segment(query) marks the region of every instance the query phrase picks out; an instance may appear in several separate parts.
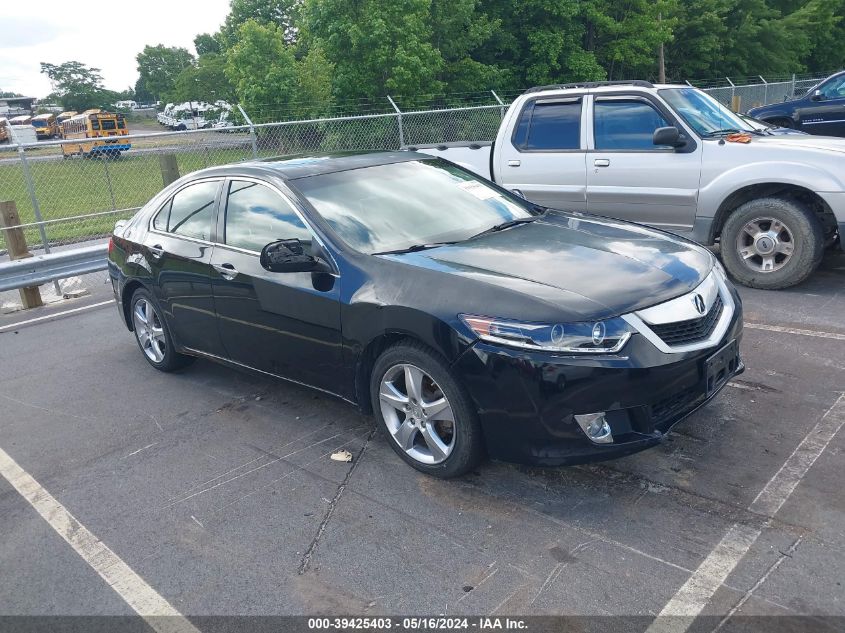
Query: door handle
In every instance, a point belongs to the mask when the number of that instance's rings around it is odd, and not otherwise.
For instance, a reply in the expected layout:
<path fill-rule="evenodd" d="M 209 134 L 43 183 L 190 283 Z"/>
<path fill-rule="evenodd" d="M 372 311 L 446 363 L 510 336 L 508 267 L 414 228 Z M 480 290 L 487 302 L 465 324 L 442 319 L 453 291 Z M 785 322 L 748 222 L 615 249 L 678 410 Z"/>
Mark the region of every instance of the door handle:
<path fill-rule="evenodd" d="M 520 160 L 509 160 L 508 162 L 508 166 L 511 167 L 518 167 L 522 164 Z"/>
<path fill-rule="evenodd" d="M 238 275 L 238 271 L 232 264 L 228 263 L 221 264 L 212 264 L 212 267 L 223 277 L 228 280 L 232 280 Z"/>
<path fill-rule="evenodd" d="M 594 166 L 597 167 L 607 167 L 611 164 L 609 159 L 596 159 L 594 162 Z"/>
<path fill-rule="evenodd" d="M 149 247 L 149 251 L 153 258 L 158 259 L 162 257 L 164 253 L 164 250 L 162 246 L 158 244 Z"/>

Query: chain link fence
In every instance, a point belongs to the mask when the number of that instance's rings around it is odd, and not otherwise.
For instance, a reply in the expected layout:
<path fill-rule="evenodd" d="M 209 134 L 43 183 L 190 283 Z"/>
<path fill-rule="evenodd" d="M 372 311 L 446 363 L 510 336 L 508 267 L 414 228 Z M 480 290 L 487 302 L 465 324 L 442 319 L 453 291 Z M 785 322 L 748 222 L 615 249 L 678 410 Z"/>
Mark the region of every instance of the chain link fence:
<path fill-rule="evenodd" d="M 761 76 L 746 78 L 725 78 L 719 81 L 697 82 L 687 82 L 705 91 L 721 103 L 730 107 L 735 97 L 739 99 L 739 111 L 745 111 L 757 106 L 780 102 L 801 96 L 827 76 L 807 75 L 794 75 L 765 78 Z"/>
<path fill-rule="evenodd" d="M 253 122 L 245 111 L 246 125 L 218 129 L 134 134 L 120 138 L 132 147 L 119 155 L 84 158 L 78 155 L 64 156 L 61 140 L 17 145 L 10 143 L 0 145 L 0 201 L 14 201 L 20 221 L 12 227 L 22 229 L 30 250 L 45 250 L 109 236 L 116 221 L 128 218 L 160 190 L 166 180 L 160 160 L 162 155 L 174 155 L 180 175 L 200 169 L 250 159 L 313 152 L 352 150 L 394 150 L 407 145 L 493 140 L 509 103 L 520 93 L 497 94 L 491 91 L 485 94 L 419 97 L 412 99 L 387 99 L 381 108 L 369 107 L 370 114 L 268 123 Z M 805 91 L 819 81 L 819 77 L 795 76 L 754 81 L 726 80 L 722 84 L 698 84 L 727 107 L 739 95 L 743 111 L 759 103 L 780 101 Z M 0 241 L 0 255 L 5 255 L 6 239 Z M 264 111 L 259 121 L 270 115 Z"/>

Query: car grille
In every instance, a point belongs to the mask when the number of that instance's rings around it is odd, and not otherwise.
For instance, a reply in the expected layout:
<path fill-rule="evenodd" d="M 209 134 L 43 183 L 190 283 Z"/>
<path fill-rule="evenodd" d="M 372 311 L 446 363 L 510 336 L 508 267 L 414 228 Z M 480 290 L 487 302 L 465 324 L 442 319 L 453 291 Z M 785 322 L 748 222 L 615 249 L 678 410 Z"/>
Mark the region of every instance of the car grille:
<path fill-rule="evenodd" d="M 724 308 L 721 296 L 717 294 L 716 298 L 708 313 L 700 318 L 664 324 L 653 324 L 648 326 L 668 345 L 674 346 L 694 343 L 708 338 L 715 328 Z"/>

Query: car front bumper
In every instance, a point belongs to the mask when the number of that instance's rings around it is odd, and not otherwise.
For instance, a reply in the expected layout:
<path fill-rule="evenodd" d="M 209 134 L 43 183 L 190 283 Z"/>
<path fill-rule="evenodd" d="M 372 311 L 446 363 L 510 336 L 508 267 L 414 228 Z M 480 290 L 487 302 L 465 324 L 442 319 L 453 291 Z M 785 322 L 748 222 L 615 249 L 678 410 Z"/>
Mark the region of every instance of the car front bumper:
<path fill-rule="evenodd" d="M 634 334 L 620 354 L 591 357 L 558 355 L 530 352 L 477 342 L 458 359 L 453 366 L 477 408 L 489 457 L 503 461 L 539 465 L 562 465 L 609 459 L 633 453 L 658 444 L 673 426 L 715 397 L 731 378 L 745 371 L 741 360 L 717 388 L 707 393 L 706 361 L 734 340 L 738 347 L 742 337 L 742 307 L 737 295 L 736 308 L 727 331 L 718 344 L 705 349 L 684 353 L 663 353 L 640 334 Z M 613 443 L 599 444 L 590 440 L 575 420 L 574 415 L 605 412 L 613 434 Z"/>

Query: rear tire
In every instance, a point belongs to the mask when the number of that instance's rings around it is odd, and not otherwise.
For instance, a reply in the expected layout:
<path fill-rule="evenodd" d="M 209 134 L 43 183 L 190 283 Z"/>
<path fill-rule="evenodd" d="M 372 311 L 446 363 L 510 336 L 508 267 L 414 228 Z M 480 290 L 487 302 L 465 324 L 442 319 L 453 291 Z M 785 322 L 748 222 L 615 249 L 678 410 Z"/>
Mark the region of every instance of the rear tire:
<path fill-rule="evenodd" d="M 782 198 L 762 198 L 745 203 L 730 214 L 721 232 L 721 253 L 726 269 L 736 281 L 745 286 L 764 289 L 783 289 L 799 283 L 808 278 L 820 263 L 824 252 L 824 237 L 822 227 L 812 210 L 795 201 Z"/>
<path fill-rule="evenodd" d="M 475 407 L 444 359 L 424 345 L 414 341 L 407 341 L 388 348 L 375 362 L 370 382 L 370 394 L 374 414 L 391 447 L 408 464 L 421 472 L 440 478 L 449 478 L 462 475 L 474 468 L 484 457 L 482 433 Z"/>
<path fill-rule="evenodd" d="M 155 368 L 164 372 L 170 372 L 186 366 L 195 360 L 194 357 L 181 354 L 175 351 L 174 343 L 162 311 L 150 292 L 140 287 L 133 295 L 130 302 L 130 317 L 132 321 L 136 341 L 145 359 Z"/>

